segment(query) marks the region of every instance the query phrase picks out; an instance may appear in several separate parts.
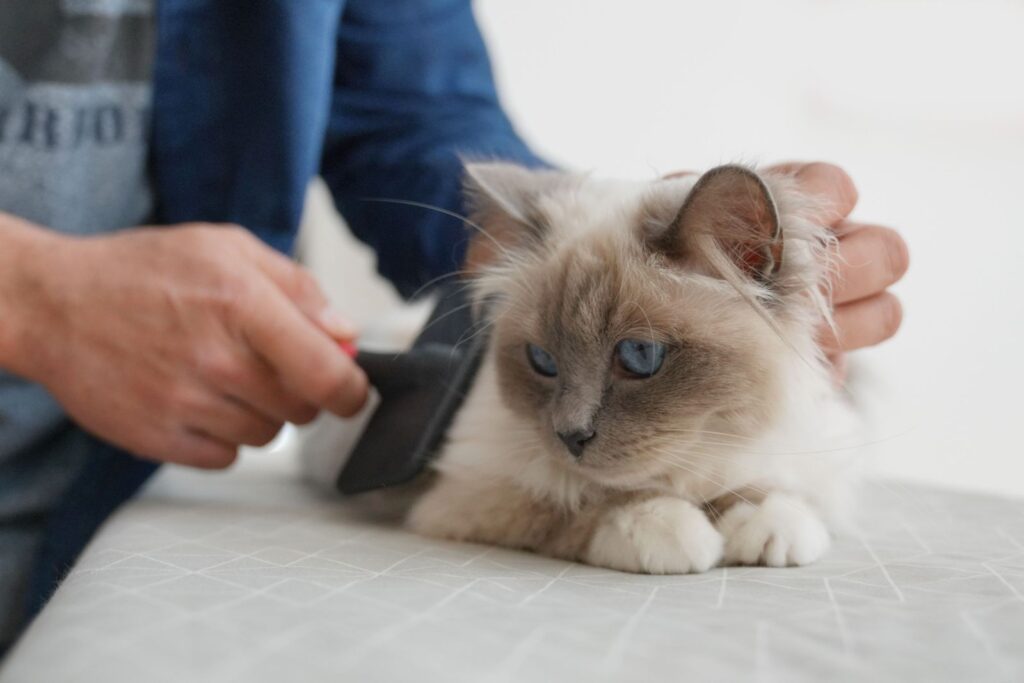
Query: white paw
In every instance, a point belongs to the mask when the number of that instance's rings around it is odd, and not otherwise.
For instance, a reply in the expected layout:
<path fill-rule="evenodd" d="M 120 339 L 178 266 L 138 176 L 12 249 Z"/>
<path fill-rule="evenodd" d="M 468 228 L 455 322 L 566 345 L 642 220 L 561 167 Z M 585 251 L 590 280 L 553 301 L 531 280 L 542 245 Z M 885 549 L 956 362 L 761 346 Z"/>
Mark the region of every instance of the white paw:
<path fill-rule="evenodd" d="M 723 550 L 723 538 L 710 522 L 704 512 L 687 501 L 666 497 L 658 497 L 609 511 L 598 526 L 586 552 L 585 560 L 590 564 L 625 571 L 658 574 L 677 574 L 706 571 L 719 563 Z"/>
<path fill-rule="evenodd" d="M 821 558 L 830 546 L 829 533 L 821 519 L 808 505 L 798 498 L 782 493 L 772 493 L 757 507 L 747 503 L 739 503 L 728 510 L 717 523 L 718 528 L 725 538 L 724 563 L 729 564 L 752 565 L 759 564 L 773 567 L 800 566 L 812 563 Z"/>

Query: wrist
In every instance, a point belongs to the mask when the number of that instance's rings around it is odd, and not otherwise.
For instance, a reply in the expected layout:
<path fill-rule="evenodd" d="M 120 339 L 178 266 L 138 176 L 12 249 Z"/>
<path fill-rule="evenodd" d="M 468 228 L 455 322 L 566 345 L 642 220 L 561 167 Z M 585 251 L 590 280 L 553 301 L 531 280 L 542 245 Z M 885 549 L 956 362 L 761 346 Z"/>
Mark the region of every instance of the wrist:
<path fill-rule="evenodd" d="M 34 380 L 34 368 L 43 348 L 40 344 L 46 333 L 40 329 L 41 321 L 45 319 L 47 260 L 66 238 L 40 227 L 5 214 L 0 214 L 0 368 Z"/>

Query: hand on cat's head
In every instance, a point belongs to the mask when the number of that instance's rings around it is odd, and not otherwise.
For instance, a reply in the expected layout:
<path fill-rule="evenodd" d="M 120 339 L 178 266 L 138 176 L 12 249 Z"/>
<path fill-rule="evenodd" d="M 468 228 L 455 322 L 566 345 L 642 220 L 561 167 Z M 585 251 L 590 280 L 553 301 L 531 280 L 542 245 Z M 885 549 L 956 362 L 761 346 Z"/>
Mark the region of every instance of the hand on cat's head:
<path fill-rule="evenodd" d="M 772 168 L 793 173 L 806 192 L 820 196 L 831 207 L 823 222 L 834 229 L 838 237 L 832 293 L 836 333 L 826 328 L 822 328 L 822 345 L 829 353 L 840 381 L 845 377 L 845 352 L 879 344 L 895 335 L 902 321 L 902 309 L 899 299 L 887 289 L 900 280 L 910 266 L 908 246 L 896 230 L 878 225 L 853 221 L 847 219 L 857 203 L 858 193 L 850 177 L 839 167 L 825 163 L 802 163 L 790 162 Z"/>
<path fill-rule="evenodd" d="M 791 173 L 798 181 L 803 191 L 816 196 L 822 200 L 824 214 L 820 221 L 834 229 L 838 237 L 832 293 L 835 331 L 823 326 L 821 332 L 821 342 L 832 361 L 837 380 L 842 383 L 846 374 L 845 352 L 880 344 L 894 336 L 902 322 L 902 309 L 899 299 L 887 289 L 902 278 L 909 266 L 909 251 L 906 243 L 897 231 L 887 227 L 847 220 L 858 200 L 858 193 L 850 176 L 840 167 L 822 162 L 787 162 L 770 167 L 766 170 Z M 672 173 L 670 177 L 689 175 L 695 172 Z"/>

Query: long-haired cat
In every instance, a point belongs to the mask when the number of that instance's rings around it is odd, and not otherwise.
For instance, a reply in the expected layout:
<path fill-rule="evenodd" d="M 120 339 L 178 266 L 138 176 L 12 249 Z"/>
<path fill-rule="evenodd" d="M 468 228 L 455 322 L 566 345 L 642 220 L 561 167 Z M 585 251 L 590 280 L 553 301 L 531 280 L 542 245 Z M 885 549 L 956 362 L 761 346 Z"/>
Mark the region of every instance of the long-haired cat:
<path fill-rule="evenodd" d="M 471 287 L 489 325 L 490 349 L 436 463 L 436 480 L 409 512 L 407 525 L 426 535 L 506 546 L 620 570 L 655 573 L 701 572 L 720 564 L 804 565 L 824 555 L 849 498 L 850 476 L 822 444 L 847 427 L 850 417 L 834 388 L 814 334 L 827 314 L 829 231 L 814 221 L 815 207 L 785 174 L 759 173 L 740 166 L 721 166 L 702 175 L 645 182 L 598 181 L 588 176 L 495 163 L 469 164 L 466 187 L 482 237 L 476 249 L 479 272 Z"/>

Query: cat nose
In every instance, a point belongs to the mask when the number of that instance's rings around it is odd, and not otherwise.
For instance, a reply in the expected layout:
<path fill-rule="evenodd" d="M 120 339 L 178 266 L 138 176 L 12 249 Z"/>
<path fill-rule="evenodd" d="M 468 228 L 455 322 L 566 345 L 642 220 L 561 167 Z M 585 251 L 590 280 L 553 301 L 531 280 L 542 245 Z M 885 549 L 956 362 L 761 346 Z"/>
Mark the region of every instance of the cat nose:
<path fill-rule="evenodd" d="M 585 430 L 561 431 L 557 433 L 559 437 L 574 457 L 579 458 L 582 454 L 586 444 L 596 435 L 593 429 L 586 429 Z"/>

